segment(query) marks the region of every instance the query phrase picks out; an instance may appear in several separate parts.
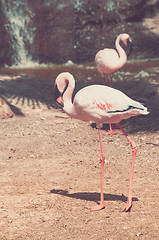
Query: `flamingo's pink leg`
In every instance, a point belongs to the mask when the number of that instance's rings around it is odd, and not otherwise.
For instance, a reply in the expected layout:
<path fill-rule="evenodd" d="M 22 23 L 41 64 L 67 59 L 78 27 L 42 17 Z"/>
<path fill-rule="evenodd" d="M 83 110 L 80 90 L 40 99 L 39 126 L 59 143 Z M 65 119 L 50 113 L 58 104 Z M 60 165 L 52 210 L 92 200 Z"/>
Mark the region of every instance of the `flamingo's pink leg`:
<path fill-rule="evenodd" d="M 123 128 L 121 124 L 119 122 L 118 125 L 122 131 L 123 133 L 126 137 L 131 145 L 132 149 L 132 162 L 131 167 L 130 178 L 129 189 L 128 198 L 126 206 L 123 210 L 123 211 L 127 212 L 131 210 L 132 204 L 132 192 L 133 178 L 134 164 L 136 155 L 137 149 L 135 142 L 132 140 L 131 139 Z"/>
<path fill-rule="evenodd" d="M 110 74 L 110 87 L 112 87 L 112 76 L 114 75 Z"/>
<path fill-rule="evenodd" d="M 102 73 L 103 81 L 104 81 L 104 85 L 106 85 L 106 74 Z M 111 73 L 110 75 L 110 87 L 112 87 L 112 79 L 113 75 Z"/>
<path fill-rule="evenodd" d="M 106 84 L 106 74 L 102 74 L 104 83 L 105 86 Z"/>
<path fill-rule="evenodd" d="M 112 124 L 109 124 L 109 126 L 110 130 L 105 133 L 106 134 L 110 135 L 117 134 L 117 132 L 115 132 L 112 128 Z"/>
<path fill-rule="evenodd" d="M 102 209 L 105 208 L 104 198 L 103 187 L 104 170 L 104 161 L 105 159 L 103 147 L 102 134 L 102 132 L 100 128 L 99 131 L 99 139 L 100 141 L 101 155 L 100 159 L 101 163 L 101 195 L 100 204 L 96 206 L 90 208 L 91 211 L 97 211 Z"/>

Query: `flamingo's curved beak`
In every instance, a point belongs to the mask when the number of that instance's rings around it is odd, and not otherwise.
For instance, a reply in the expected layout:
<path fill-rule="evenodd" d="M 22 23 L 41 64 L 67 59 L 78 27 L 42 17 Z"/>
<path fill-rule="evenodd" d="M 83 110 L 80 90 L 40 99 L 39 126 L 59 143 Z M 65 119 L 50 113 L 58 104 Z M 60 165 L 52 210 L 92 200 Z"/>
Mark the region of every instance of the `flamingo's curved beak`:
<path fill-rule="evenodd" d="M 56 102 L 60 104 L 61 105 L 63 105 L 63 101 L 62 96 L 59 96 L 56 100 Z"/>
<path fill-rule="evenodd" d="M 133 47 L 132 40 L 130 38 L 127 42 L 128 52 L 128 56 L 130 56 L 133 51 Z"/>
<path fill-rule="evenodd" d="M 59 91 L 57 87 L 56 81 L 54 85 L 55 87 L 54 94 L 54 98 L 57 103 L 62 107 L 64 107 L 62 95 Z"/>

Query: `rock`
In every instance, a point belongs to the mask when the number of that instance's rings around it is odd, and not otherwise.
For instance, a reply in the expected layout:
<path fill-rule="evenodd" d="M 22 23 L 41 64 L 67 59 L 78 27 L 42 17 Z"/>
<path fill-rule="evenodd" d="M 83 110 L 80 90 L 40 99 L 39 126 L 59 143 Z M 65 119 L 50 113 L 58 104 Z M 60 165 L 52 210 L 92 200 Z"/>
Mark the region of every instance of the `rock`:
<path fill-rule="evenodd" d="M 3 11 L 2 10 L 2 4 L 0 0 L 0 25 L 1 23 L 0 32 L 0 58 L 1 66 L 4 66 L 6 64 L 11 65 L 13 63 L 12 59 L 13 51 L 14 51 L 11 45 L 10 38 L 10 33 L 7 31 L 6 26 L 6 19 Z M 7 51 L 7 55 L 6 53 Z"/>
<path fill-rule="evenodd" d="M 5 119 L 13 117 L 13 113 L 8 104 L 1 98 L 0 99 L 0 120 L 3 119 Z"/>

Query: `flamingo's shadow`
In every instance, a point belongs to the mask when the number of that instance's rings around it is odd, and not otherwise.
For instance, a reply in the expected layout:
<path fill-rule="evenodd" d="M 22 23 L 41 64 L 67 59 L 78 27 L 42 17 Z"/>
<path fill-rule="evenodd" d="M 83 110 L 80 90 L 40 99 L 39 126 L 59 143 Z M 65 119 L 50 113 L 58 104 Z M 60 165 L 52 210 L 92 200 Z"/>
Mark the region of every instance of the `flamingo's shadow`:
<path fill-rule="evenodd" d="M 84 192 L 70 193 L 66 190 L 56 189 L 52 189 L 50 192 L 50 193 L 57 194 L 68 197 L 76 199 L 79 199 L 88 201 L 92 201 L 98 203 L 98 202 L 100 199 L 100 193 L 94 192 Z M 127 197 L 126 196 L 122 194 L 123 195 L 108 194 L 104 194 L 104 197 L 105 201 L 120 201 L 125 202 L 127 201 Z M 138 198 L 134 197 L 133 197 L 132 201 L 138 201 Z"/>

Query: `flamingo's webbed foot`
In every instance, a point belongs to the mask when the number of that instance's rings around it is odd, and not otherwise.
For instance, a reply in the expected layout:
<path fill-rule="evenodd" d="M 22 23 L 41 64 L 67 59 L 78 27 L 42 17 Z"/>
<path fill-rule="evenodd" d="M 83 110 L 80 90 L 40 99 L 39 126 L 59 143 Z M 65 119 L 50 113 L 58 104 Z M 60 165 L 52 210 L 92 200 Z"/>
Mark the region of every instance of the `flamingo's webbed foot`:
<path fill-rule="evenodd" d="M 113 124 L 109 124 L 110 128 L 111 129 L 107 132 L 105 133 L 109 135 L 117 134 L 117 132 L 116 132 L 112 129 L 117 129 L 115 125 Z"/>
<path fill-rule="evenodd" d="M 101 210 L 105 208 L 105 206 L 104 202 L 100 203 L 99 205 L 92 207 L 88 208 L 92 211 L 97 211 Z"/>
<path fill-rule="evenodd" d="M 118 133 L 113 130 L 109 130 L 109 131 L 104 134 L 111 135 L 117 134 Z"/>
<path fill-rule="evenodd" d="M 126 206 L 123 210 L 122 212 L 130 212 L 132 207 L 132 199 L 128 199 Z"/>

